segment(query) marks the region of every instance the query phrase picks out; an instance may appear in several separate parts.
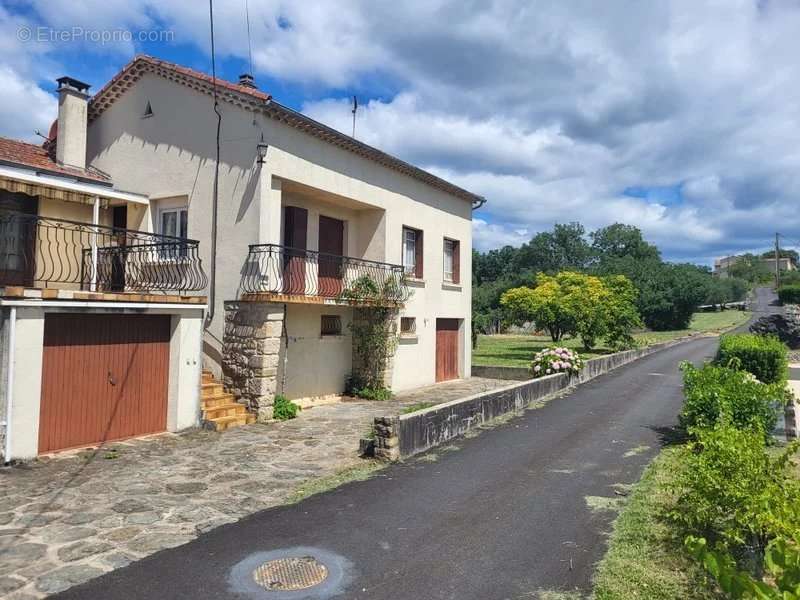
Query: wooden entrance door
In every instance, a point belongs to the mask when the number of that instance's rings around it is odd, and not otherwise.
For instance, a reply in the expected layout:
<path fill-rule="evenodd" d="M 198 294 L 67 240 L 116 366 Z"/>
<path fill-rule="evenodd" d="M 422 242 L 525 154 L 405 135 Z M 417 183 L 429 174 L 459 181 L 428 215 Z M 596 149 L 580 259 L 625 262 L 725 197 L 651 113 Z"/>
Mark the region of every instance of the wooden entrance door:
<path fill-rule="evenodd" d="M 283 206 L 283 243 L 284 247 L 283 264 L 283 293 L 304 295 L 306 291 L 306 244 L 308 233 L 308 211 L 304 208 L 299 208 L 295 206 Z"/>
<path fill-rule="evenodd" d="M 436 381 L 438 382 L 459 378 L 458 357 L 459 319 L 445 319 L 436 319 Z"/>
<path fill-rule="evenodd" d="M 336 297 L 342 292 L 344 241 L 344 221 L 320 215 L 319 222 L 319 268 L 318 272 L 319 286 L 319 295 L 326 297 Z"/>
<path fill-rule="evenodd" d="M 166 315 L 72 314 L 47 314 L 45 318 L 41 398 L 38 448 L 40 453 L 88 445 L 166 430 L 168 388 L 170 317 Z"/>
<path fill-rule="evenodd" d="M 13 193 L 0 190 L 0 286 L 11 285 L 32 287 L 36 265 L 36 246 L 37 228 L 35 219 L 29 216 L 38 215 L 38 197 L 32 196 L 22 193 Z"/>

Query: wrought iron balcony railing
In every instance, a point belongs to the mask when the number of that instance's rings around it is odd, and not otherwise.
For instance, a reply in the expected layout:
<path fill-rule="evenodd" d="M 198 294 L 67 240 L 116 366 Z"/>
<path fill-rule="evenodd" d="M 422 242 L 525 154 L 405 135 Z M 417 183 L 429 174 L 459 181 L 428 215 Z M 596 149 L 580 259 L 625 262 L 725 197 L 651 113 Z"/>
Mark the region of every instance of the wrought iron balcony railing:
<path fill-rule="evenodd" d="M 320 297 L 344 301 L 371 304 L 395 304 L 405 302 L 410 295 L 403 266 L 288 247 L 272 244 L 250 245 L 242 282 L 242 292 L 247 293 L 266 293 Z"/>
<path fill-rule="evenodd" d="M 144 232 L 0 210 L 0 286 L 59 287 L 104 292 L 144 292 L 148 291 L 175 292 L 201 291 L 206 287 L 207 281 L 198 252 L 198 241 Z"/>

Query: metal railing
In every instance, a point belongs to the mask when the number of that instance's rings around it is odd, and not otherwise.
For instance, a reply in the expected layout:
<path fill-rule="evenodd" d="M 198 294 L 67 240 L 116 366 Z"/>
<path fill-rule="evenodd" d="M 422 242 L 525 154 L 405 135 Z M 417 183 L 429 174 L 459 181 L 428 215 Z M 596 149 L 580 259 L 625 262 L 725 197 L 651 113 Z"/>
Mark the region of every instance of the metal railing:
<path fill-rule="evenodd" d="M 186 292 L 203 290 L 208 282 L 202 267 L 197 241 L 145 232 L 26 214 L 0 209 L 0 286 L 51 287 L 72 287 L 77 289 L 102 292 L 130 292 L 163 291 Z"/>
<path fill-rule="evenodd" d="M 410 295 L 403 266 L 288 247 L 272 244 L 250 245 L 242 280 L 242 292 L 247 293 L 267 293 L 321 297 L 353 302 L 361 302 L 369 304 L 396 304 L 406 301 Z"/>

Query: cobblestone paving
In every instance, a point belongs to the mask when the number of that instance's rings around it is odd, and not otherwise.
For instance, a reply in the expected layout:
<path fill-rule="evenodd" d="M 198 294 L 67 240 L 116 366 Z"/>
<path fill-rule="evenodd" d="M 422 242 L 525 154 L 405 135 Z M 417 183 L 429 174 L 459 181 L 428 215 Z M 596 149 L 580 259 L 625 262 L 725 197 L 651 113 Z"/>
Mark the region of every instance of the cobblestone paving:
<path fill-rule="evenodd" d="M 38 598 L 60 591 L 160 550 L 186 543 L 204 532 L 257 511 L 285 502 L 306 480 L 330 475 L 361 460 L 357 457 L 358 440 L 367 432 L 373 417 L 386 415 L 418 402 L 442 402 L 510 384 L 504 381 L 475 378 L 402 393 L 389 402 L 345 402 L 304 410 L 297 419 L 281 423 L 255 424 L 220 433 L 198 430 L 111 444 L 98 450 L 72 453 L 0 470 L 0 597 L 19 599 Z"/>

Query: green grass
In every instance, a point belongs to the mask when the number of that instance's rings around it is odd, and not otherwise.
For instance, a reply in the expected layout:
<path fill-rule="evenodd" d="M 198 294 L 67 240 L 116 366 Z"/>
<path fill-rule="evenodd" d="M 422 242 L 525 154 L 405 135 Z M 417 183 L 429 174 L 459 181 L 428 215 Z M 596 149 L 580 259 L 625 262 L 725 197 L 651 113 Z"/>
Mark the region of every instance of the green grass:
<path fill-rule="evenodd" d="M 407 414 L 419 411 L 436 405 L 436 403 L 430 402 L 420 402 L 409 406 L 401 410 L 399 414 Z"/>
<path fill-rule="evenodd" d="M 479 335 L 477 348 L 473 352 L 472 364 L 487 366 L 505 366 L 528 367 L 535 353 L 554 344 L 548 336 L 520 335 L 501 335 Z M 648 331 L 637 333 L 633 336 L 642 347 L 666 341 L 694 333 L 717 333 L 737 326 L 747 321 L 752 314 L 748 312 L 731 310 L 718 312 L 696 313 L 691 321 L 689 329 L 675 331 L 659 332 Z M 579 338 L 570 338 L 560 341 L 559 345 L 579 351 L 584 358 L 591 358 L 611 353 L 611 349 L 601 345 L 587 353 L 582 351 L 582 345 Z"/>
<path fill-rule="evenodd" d="M 677 476 L 683 467 L 687 450 L 685 446 L 668 447 L 651 463 L 632 492 L 615 522 L 607 553 L 599 564 L 594 580 L 594 600 L 625 600 L 633 598 L 652 600 L 703 600 L 719 598 L 709 587 L 702 569 L 690 559 L 683 549 L 681 537 L 666 519 L 665 514 L 674 507 L 675 494 L 672 490 Z"/>
<path fill-rule="evenodd" d="M 292 504 L 297 503 L 311 496 L 329 491 L 354 481 L 362 481 L 368 479 L 378 471 L 386 467 L 386 463 L 380 461 L 364 459 L 358 465 L 340 470 L 329 476 L 308 479 L 299 485 L 285 500 L 285 504 Z"/>

